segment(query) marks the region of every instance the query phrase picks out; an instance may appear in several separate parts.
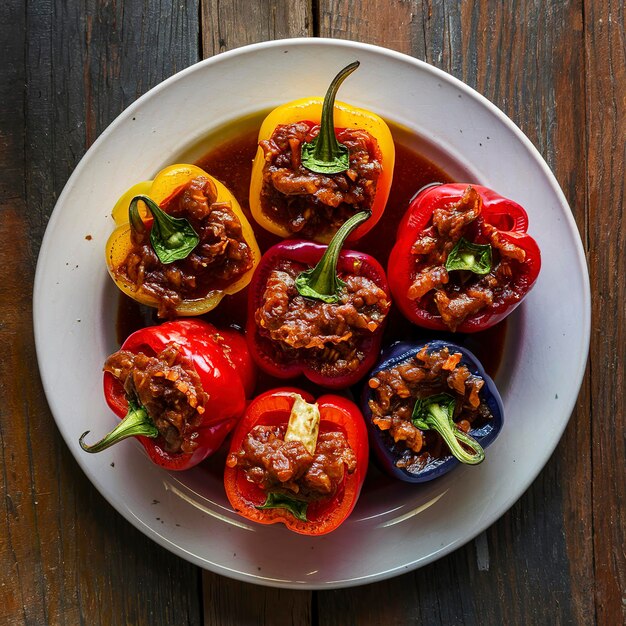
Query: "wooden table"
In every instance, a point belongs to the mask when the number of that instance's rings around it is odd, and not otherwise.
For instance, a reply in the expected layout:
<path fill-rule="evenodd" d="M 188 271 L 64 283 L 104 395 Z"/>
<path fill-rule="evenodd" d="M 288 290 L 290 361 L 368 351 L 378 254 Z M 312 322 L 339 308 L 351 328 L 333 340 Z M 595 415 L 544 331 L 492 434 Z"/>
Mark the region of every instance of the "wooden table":
<path fill-rule="evenodd" d="M 626 418 L 625 385 L 626 251 L 625 197 L 626 75 L 623 3 L 618 0 L 486 0 L 482 2 L 434 0 L 190 0 L 178 3 L 101 0 L 30 2 L 7 0 L 0 4 L 0 210 L 0 304 L 0 436 L 1 440 L 0 617 L 1 624 L 428 624 L 621 624 L 626 618 L 624 426 Z M 577 406 L 561 443 L 540 476 L 512 509 L 473 542 L 426 568 L 385 582 L 348 590 L 316 592 L 274 590 L 236 582 L 202 571 L 152 543 L 111 508 L 81 472 L 60 437 L 46 403 L 36 366 L 31 316 L 32 283 L 41 239 L 58 194 L 83 153 L 123 109 L 155 84 L 204 57 L 260 40 L 298 36 L 327 36 L 375 43 L 413 55 L 457 76 L 493 101 L 523 129 L 553 169 L 572 207 L 586 249 L 594 295 L 590 361 Z"/>

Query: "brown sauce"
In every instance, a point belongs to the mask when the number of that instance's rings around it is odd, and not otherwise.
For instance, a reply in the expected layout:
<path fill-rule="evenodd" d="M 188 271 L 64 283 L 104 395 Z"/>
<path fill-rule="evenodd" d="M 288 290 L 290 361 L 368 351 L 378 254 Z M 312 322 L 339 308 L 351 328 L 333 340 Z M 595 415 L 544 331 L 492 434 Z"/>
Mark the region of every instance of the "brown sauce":
<path fill-rule="evenodd" d="M 406 144 L 406 131 L 391 126 L 395 141 L 396 157 L 392 188 L 384 215 L 375 227 L 352 247 L 372 255 L 386 268 L 389 254 L 395 242 L 397 226 L 414 195 L 423 187 L 434 182 L 456 182 L 452 176 Z M 252 163 L 257 149 L 258 127 L 249 129 L 213 148 L 195 163 L 223 183 L 233 192 L 254 229 L 262 253 L 282 239 L 257 226 L 250 213 L 248 199 Z M 494 377 L 501 362 L 506 334 L 506 320 L 485 331 L 468 335 L 429 331 L 412 325 L 392 306 L 383 340 L 383 347 L 398 341 L 415 341 L 433 338 L 453 341 L 470 349 L 483 364 L 488 374 Z M 120 345 L 134 330 L 157 323 L 156 310 L 141 305 L 120 293 L 116 330 Z M 244 328 L 247 308 L 247 288 L 235 294 L 225 297 L 216 309 L 201 317 L 219 327 L 234 325 Z M 283 385 L 286 383 L 261 374 L 257 392 Z M 287 383 L 308 390 L 316 390 L 306 379 L 300 378 Z"/>

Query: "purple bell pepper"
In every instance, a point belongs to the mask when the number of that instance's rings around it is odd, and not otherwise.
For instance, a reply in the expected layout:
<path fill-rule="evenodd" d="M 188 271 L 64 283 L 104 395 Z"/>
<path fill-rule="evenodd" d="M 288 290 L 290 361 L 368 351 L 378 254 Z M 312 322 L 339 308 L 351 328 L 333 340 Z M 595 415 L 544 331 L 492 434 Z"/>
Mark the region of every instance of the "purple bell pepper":
<path fill-rule="evenodd" d="M 448 432 L 443 434 L 440 425 L 442 421 L 451 423 L 454 404 L 451 397 L 446 394 L 438 394 L 417 402 L 413 414 L 413 424 L 421 430 L 436 430 L 443 436 L 452 439 L 451 443 L 457 448 L 457 455 L 469 464 L 477 464 L 485 458 L 483 450 L 499 435 L 503 422 L 503 403 L 495 384 L 476 357 L 467 349 L 451 342 L 439 340 L 417 342 L 399 342 L 383 351 L 381 359 L 371 372 L 367 380 L 384 370 L 390 369 L 414 357 L 426 346 L 428 354 L 448 348 L 450 354 L 461 353 L 460 365 L 465 365 L 472 374 L 481 378 L 485 381 L 479 393 L 481 402 L 486 404 L 492 417 L 484 424 L 477 428 L 471 428 L 467 435 L 457 428 L 442 428 Z M 396 443 L 388 432 L 381 430 L 372 420 L 372 412 L 368 404 L 374 393 L 366 382 L 362 395 L 362 410 L 369 432 L 371 448 L 380 467 L 391 476 L 406 482 L 417 483 L 429 481 L 446 473 L 458 465 L 460 461 L 452 455 L 432 460 L 418 470 L 412 471 L 405 467 L 398 467 L 396 463 L 406 451 L 406 445 L 401 441 Z M 446 407 L 446 396 L 450 403 Z"/>

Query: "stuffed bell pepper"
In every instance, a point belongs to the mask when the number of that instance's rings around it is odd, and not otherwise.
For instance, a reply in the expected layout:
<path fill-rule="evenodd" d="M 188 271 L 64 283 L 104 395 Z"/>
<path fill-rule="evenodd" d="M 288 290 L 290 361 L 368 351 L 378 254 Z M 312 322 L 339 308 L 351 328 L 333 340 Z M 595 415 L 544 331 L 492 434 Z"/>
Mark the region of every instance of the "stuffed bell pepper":
<path fill-rule="evenodd" d="M 234 432 L 224 474 L 226 494 L 235 511 L 250 520 L 263 524 L 284 523 L 290 530 L 307 535 L 322 535 L 336 529 L 349 515 L 355 506 L 367 471 L 368 461 L 368 445 L 367 432 L 360 410 L 350 400 L 334 395 L 324 395 L 315 402 L 310 395 L 297 389 L 286 388 L 266 392 L 252 402 Z"/>
<path fill-rule="evenodd" d="M 367 373 L 378 357 L 384 323 L 391 304 L 386 278 L 382 268 L 375 259 L 361 252 L 341 250 L 344 241 L 351 230 L 369 216 L 364 212 L 352 217 L 342 226 L 328 246 L 300 240 L 292 240 L 275 245 L 264 255 L 251 283 L 246 334 L 252 356 L 264 371 L 278 378 L 292 378 L 302 374 L 315 383 L 330 388 L 342 388 L 352 385 Z"/>
<path fill-rule="evenodd" d="M 382 468 L 390 475 L 403 481 L 415 483 L 428 481 L 444 474 L 460 463 L 475 465 L 485 460 L 484 448 L 492 442 L 501 430 L 503 416 L 503 404 L 495 385 L 474 355 L 463 347 L 446 341 L 434 340 L 415 344 L 398 343 L 383 352 L 381 360 L 372 371 L 363 392 L 362 407 L 370 435 L 371 447 Z"/>
<path fill-rule="evenodd" d="M 158 309 L 160 317 L 202 314 L 215 308 L 225 295 L 236 293 L 248 285 L 260 255 L 253 231 L 234 196 L 224 185 L 196 166 L 177 164 L 165 168 L 151 181 L 140 183 L 127 191 L 116 204 L 112 214 L 117 226 L 107 242 L 106 257 L 109 273 L 119 288 L 135 300 Z"/>
<path fill-rule="evenodd" d="M 277 235 L 284 237 L 295 235 L 320 242 L 327 243 L 342 224 L 350 217 L 363 210 L 372 211 L 372 218 L 352 233 L 351 240 L 358 240 L 377 223 L 385 208 L 392 180 L 395 150 L 390 130 L 383 120 L 371 112 L 334 101 L 337 90 L 346 77 L 358 67 L 359 63 L 355 62 L 342 70 L 332 82 L 324 99 L 311 97 L 289 102 L 272 111 L 262 124 L 259 135 L 259 146 L 253 167 L 250 191 L 250 206 L 254 219 L 264 228 Z"/>
<path fill-rule="evenodd" d="M 390 287 L 396 303 L 404 315 L 415 324 L 431 329 L 467 332 L 476 332 L 493 326 L 516 308 L 535 283 L 541 266 L 540 251 L 534 239 L 527 234 L 528 216 L 520 205 L 478 185 L 445 184 L 428 187 L 415 197 L 399 226 L 396 243 L 390 255 L 388 268 Z"/>
<path fill-rule="evenodd" d="M 100 441 L 91 445 L 85 443 L 86 432 L 80 437 L 80 445 L 87 452 L 99 452 L 128 437 L 137 436 L 153 462 L 169 470 L 184 470 L 196 465 L 217 450 L 245 410 L 247 395 L 251 394 L 255 381 L 255 370 L 242 335 L 234 330 L 220 330 L 205 322 L 187 319 L 168 322 L 158 326 L 144 328 L 130 335 L 118 351 L 107 358 L 104 367 L 104 391 L 107 404 L 122 421 Z"/>

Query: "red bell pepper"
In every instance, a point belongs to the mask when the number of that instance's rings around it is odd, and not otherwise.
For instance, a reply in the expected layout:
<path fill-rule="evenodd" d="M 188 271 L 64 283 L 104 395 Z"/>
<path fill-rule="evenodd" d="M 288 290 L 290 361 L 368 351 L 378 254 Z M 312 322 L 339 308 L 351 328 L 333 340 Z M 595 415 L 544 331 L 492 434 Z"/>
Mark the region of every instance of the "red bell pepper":
<path fill-rule="evenodd" d="M 394 300 L 406 318 L 415 324 L 429 329 L 474 332 L 489 328 L 503 319 L 516 308 L 535 283 L 541 266 L 540 251 L 534 239 L 527 234 L 528 218 L 525 210 L 518 204 L 482 186 L 462 184 L 446 184 L 426 187 L 414 198 L 398 228 L 396 243 L 389 257 L 388 274 Z"/>
<path fill-rule="evenodd" d="M 103 381 L 106 403 L 121 420 L 117 427 L 100 441 L 90 446 L 84 444 L 85 432 L 80 439 L 81 448 L 89 452 L 99 452 L 128 437 L 136 436 L 153 462 L 169 470 L 184 470 L 196 465 L 217 450 L 245 410 L 247 394 L 251 393 L 255 382 L 255 369 L 242 335 L 233 329 L 219 330 L 212 325 L 199 320 L 183 319 L 137 330 L 127 338 L 116 355 L 142 355 L 154 357 L 164 354 L 164 350 L 172 350 L 168 363 L 157 363 L 156 370 L 138 372 L 149 383 L 149 393 L 155 394 L 147 399 L 132 386 L 124 385 L 112 372 L 116 366 L 106 367 Z M 196 409 L 180 433 L 186 443 L 187 450 L 173 450 L 166 438 L 171 422 L 165 419 L 166 412 L 176 410 L 184 397 L 190 398 L 189 405 Z M 190 380 L 197 382 L 195 395 L 184 395 L 188 390 Z M 173 396 L 172 387 L 182 383 L 182 395 Z M 134 376 L 137 372 L 132 370 L 126 381 Z"/>
<path fill-rule="evenodd" d="M 369 450 L 366 426 L 358 407 L 347 399 L 334 395 L 324 395 L 313 405 L 313 396 L 294 388 L 282 388 L 266 392 L 253 400 L 233 434 L 224 476 L 226 494 L 235 511 L 247 519 L 263 524 L 284 523 L 290 530 L 307 535 L 321 535 L 333 531 L 350 515 L 357 501 L 367 471 Z M 286 459 L 281 454 L 287 445 L 298 446 L 298 455 L 307 454 L 301 447 L 319 452 L 324 433 L 334 433 L 328 440 L 337 441 L 340 432 L 351 451 L 352 472 L 347 469 L 336 476 L 336 487 L 328 495 L 305 493 L 309 464 L 288 468 L 287 472 L 294 470 L 293 476 L 281 475 L 283 482 L 273 481 L 273 487 L 263 488 L 263 484 L 248 478 L 242 463 L 246 440 L 255 427 L 274 427 L 285 436 L 282 441 L 274 441 L 274 458 Z M 266 470 L 271 463 L 270 458 L 260 462 Z M 257 460 L 254 471 L 257 475 L 261 470 Z M 315 456 L 316 462 L 324 462 L 323 457 Z M 283 462 L 279 465 L 284 472 L 287 464 Z M 316 442 L 310 438 L 311 433 Z"/>
<path fill-rule="evenodd" d="M 252 356 L 260 368 L 275 377 L 285 379 L 303 374 L 314 383 L 330 388 L 345 388 L 355 383 L 367 373 L 378 357 L 384 325 L 391 301 L 384 270 L 374 258 L 361 252 L 340 249 L 346 236 L 370 214 L 362 212 L 346 221 L 328 246 L 300 240 L 291 240 L 277 244 L 267 251 L 254 274 L 249 297 L 246 336 Z M 360 292 L 349 292 L 345 284 L 355 277 L 362 277 L 373 295 L 365 301 Z M 354 326 L 354 318 L 364 312 L 371 317 L 359 329 Z"/>

